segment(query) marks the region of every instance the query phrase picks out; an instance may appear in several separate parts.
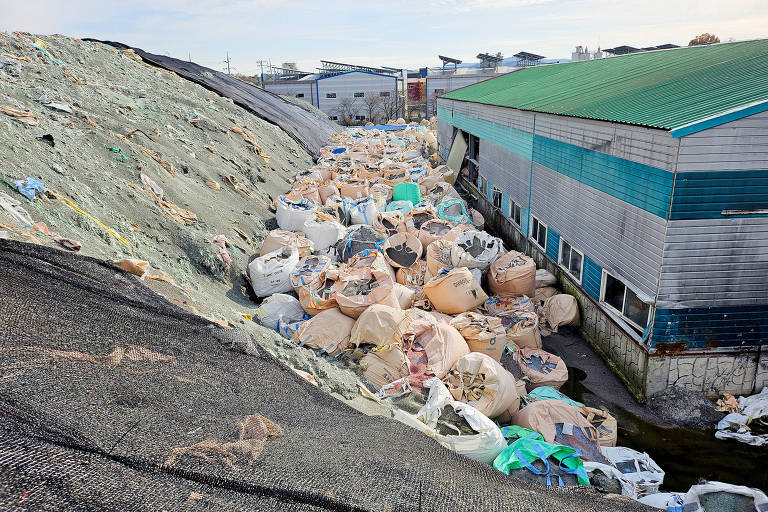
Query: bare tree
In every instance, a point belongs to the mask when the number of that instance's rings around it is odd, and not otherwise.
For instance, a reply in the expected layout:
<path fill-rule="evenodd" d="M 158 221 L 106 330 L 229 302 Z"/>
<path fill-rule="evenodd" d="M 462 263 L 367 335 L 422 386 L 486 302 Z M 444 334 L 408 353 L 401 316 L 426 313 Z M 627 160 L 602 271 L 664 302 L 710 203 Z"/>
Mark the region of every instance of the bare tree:
<path fill-rule="evenodd" d="M 716 43 L 719 43 L 720 41 L 719 37 L 713 34 L 705 33 L 694 38 L 690 41 L 688 46 L 705 45 Z"/>
<path fill-rule="evenodd" d="M 346 126 L 356 124 L 355 117 L 358 111 L 358 103 L 356 99 L 347 97 L 348 98 L 342 98 L 338 103 L 335 112 L 339 117 L 339 123 Z"/>
<path fill-rule="evenodd" d="M 364 103 L 367 110 L 367 119 L 374 123 L 377 122 L 382 115 L 382 103 L 383 97 L 376 95 L 369 95 L 364 99 Z"/>
<path fill-rule="evenodd" d="M 398 92 L 396 94 L 381 98 L 382 99 L 381 110 L 385 120 L 394 120 L 402 116 L 404 109 L 405 94 Z"/>

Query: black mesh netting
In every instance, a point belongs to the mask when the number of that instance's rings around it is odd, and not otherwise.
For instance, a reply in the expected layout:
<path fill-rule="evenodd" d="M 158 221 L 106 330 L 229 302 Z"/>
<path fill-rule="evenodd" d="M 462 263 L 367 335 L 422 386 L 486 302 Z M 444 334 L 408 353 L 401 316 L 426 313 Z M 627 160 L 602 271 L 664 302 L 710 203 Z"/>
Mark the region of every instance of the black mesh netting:
<path fill-rule="evenodd" d="M 191 62 L 155 54 L 117 42 L 85 38 L 84 40 L 105 43 L 120 49 L 132 49 L 145 61 L 153 65 L 172 71 L 182 77 L 215 92 L 224 97 L 232 99 L 234 103 L 255 115 L 281 128 L 315 158 L 319 155 L 319 150 L 326 144 L 333 133 L 339 130 L 339 126 L 327 118 L 313 113 L 283 99 L 275 94 L 245 82 L 233 76 Z"/>
<path fill-rule="evenodd" d="M 388 418 L 365 416 L 310 385 L 256 346 L 245 331 L 223 329 L 180 309 L 144 287 L 138 279 L 106 263 L 44 247 L 0 240 L 0 510 L 313 510 L 545 510 L 574 511 L 635 510 L 640 504 L 604 497 L 591 490 L 534 487 L 444 449 L 433 440 Z"/>

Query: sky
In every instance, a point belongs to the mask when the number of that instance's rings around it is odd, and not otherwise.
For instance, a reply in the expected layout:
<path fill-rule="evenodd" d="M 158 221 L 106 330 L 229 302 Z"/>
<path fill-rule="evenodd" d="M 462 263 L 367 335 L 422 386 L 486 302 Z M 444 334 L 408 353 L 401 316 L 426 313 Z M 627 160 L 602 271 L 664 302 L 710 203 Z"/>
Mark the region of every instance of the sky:
<path fill-rule="evenodd" d="M 252 75 L 260 72 L 260 59 L 279 66 L 282 62 L 296 62 L 301 70 L 314 71 L 322 59 L 364 65 L 415 69 L 440 65 L 439 54 L 474 62 L 479 52 L 502 52 L 506 57 L 523 50 L 553 58 L 568 58 L 576 45 L 607 48 L 624 44 L 641 48 L 670 42 L 685 46 L 692 37 L 705 32 L 717 34 L 722 41 L 768 37 L 768 0 L 385 0 L 381 1 L 223 0 L 0 0 L 0 31 L 20 31 L 114 40 L 151 52 L 194 61 L 221 71 L 228 51 L 233 72 Z"/>

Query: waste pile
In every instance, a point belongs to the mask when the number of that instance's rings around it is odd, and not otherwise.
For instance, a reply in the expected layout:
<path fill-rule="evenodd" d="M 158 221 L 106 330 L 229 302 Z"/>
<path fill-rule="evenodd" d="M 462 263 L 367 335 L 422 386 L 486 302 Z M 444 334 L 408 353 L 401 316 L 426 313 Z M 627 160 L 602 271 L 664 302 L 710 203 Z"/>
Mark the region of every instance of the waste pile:
<path fill-rule="evenodd" d="M 253 293 L 263 301 L 254 318 L 298 345 L 353 368 L 364 383 L 362 394 L 387 409 L 392 417 L 428 435 L 445 447 L 511 475 L 545 485 L 565 486 L 590 485 L 636 499 L 658 493 L 665 474 L 647 454 L 616 446 L 618 425 L 612 413 L 573 401 L 559 391 L 569 376 L 563 359 L 542 349 L 542 336 L 580 322 L 576 298 L 556 291 L 556 278 L 523 253 L 505 249 L 502 240 L 483 230 L 483 217 L 468 205 L 454 186 L 456 174 L 437 163 L 434 130 L 426 120 L 418 125 L 350 128 L 334 135 L 315 165 L 295 175 L 289 190 L 274 200 L 277 226 L 248 267 Z M 505 352 L 511 354 L 512 366 L 501 364 Z"/>

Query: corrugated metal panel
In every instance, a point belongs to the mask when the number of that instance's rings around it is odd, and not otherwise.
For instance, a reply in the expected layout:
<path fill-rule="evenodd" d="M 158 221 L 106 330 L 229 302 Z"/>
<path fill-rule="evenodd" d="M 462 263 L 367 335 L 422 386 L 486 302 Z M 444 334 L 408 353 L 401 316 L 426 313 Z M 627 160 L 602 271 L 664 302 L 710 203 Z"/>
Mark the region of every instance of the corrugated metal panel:
<path fill-rule="evenodd" d="M 768 39 L 638 53 L 590 61 L 531 67 L 446 94 L 449 99 L 511 107 L 519 109 L 672 129 L 758 101 L 768 100 Z"/>
<path fill-rule="evenodd" d="M 722 306 L 734 306 L 742 304 L 768 304 L 768 217 L 755 218 L 684 220 L 671 220 L 668 224 L 658 300 L 659 306 L 668 308 Z"/>
<path fill-rule="evenodd" d="M 507 196 L 512 198 L 522 206 L 527 206 L 528 200 L 530 171 L 531 161 L 528 159 L 483 139 L 480 141 L 479 158 L 481 173 L 496 185 Z"/>
<path fill-rule="evenodd" d="M 560 235 L 558 234 L 552 226 L 548 226 L 547 232 L 546 247 L 546 253 L 553 261 L 558 262 L 559 254 Z"/>
<path fill-rule="evenodd" d="M 534 162 L 533 171 L 532 202 L 532 213 L 550 226 L 586 256 L 627 283 L 650 300 L 657 295 L 659 269 L 661 265 L 665 226 L 665 220 L 652 214 Z"/>
<path fill-rule="evenodd" d="M 681 343 L 690 348 L 749 346 L 768 344 L 768 306 L 740 306 L 738 307 L 688 308 L 684 309 L 657 309 L 655 313 L 650 345 L 655 348 L 664 343 Z"/>
<path fill-rule="evenodd" d="M 582 286 L 587 293 L 594 299 L 599 301 L 600 297 L 602 282 L 602 268 L 589 257 L 585 256 L 584 261 L 582 277 Z"/>
<path fill-rule="evenodd" d="M 676 179 L 674 195 L 670 219 L 723 219 L 723 210 L 747 210 L 768 209 L 768 170 L 747 171 L 679 172 Z"/>
<path fill-rule="evenodd" d="M 763 112 L 683 137 L 680 143 L 680 151 L 677 169 L 684 172 L 705 172 L 731 170 L 768 170 L 768 112 Z"/>

